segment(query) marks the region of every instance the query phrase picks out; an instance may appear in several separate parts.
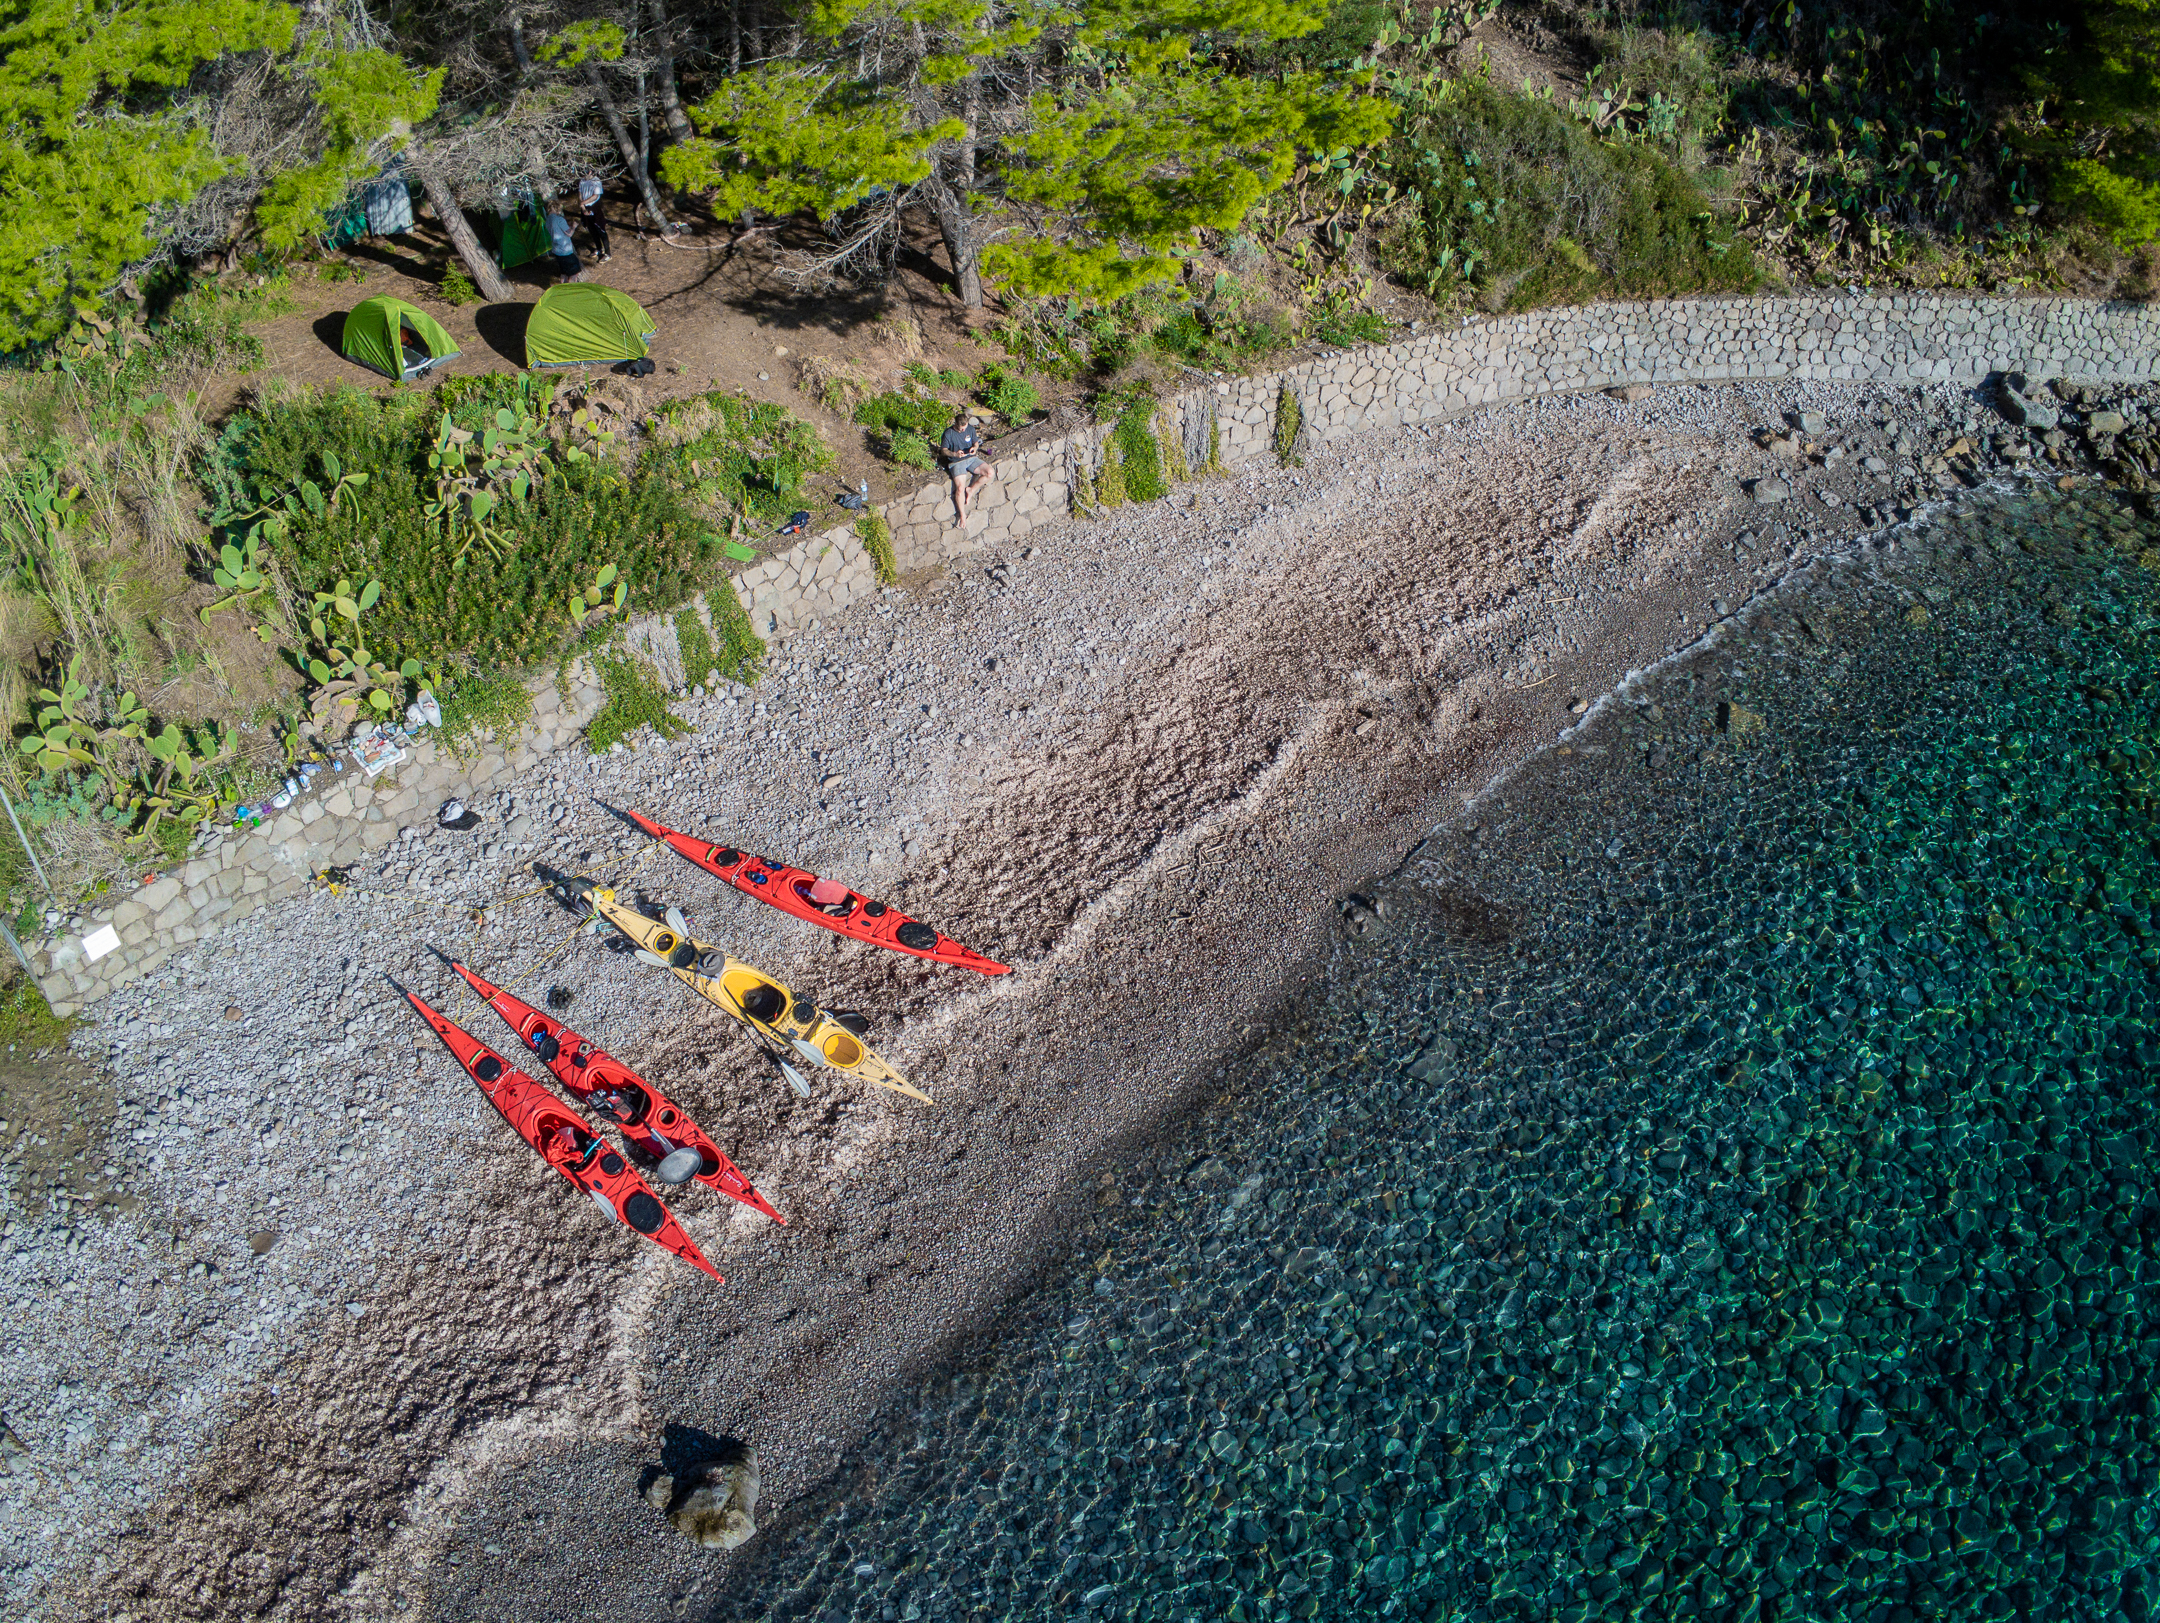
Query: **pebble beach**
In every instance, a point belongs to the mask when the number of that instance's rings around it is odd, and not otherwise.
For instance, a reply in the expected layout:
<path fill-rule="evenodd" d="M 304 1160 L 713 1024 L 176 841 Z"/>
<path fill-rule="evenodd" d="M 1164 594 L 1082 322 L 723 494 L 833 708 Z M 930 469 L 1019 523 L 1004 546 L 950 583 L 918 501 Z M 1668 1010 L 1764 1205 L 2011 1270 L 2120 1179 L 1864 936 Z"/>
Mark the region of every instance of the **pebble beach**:
<path fill-rule="evenodd" d="M 1958 1142 L 2127 1106 L 2097 1093 L 2010 1108 L 2003 1092 L 2056 1050 L 2008 1025 L 1962 1030 L 1948 1052 L 1969 1069 L 1952 1088 L 1934 1051 L 1848 1067 L 1728 1021 L 1688 1049 L 1685 1073 L 1648 1052 L 1592 1092 L 1568 1069 L 1629 1017 L 1600 1011 L 1553 964 L 1623 942 L 1654 1011 L 1650 980 L 1716 953 L 1687 912 L 1630 938 L 1602 901 L 1587 846 L 1553 845 L 1588 799 L 1632 808 L 1596 848 L 1646 897 L 1717 798 L 1663 807 L 1656 774 L 1732 759 L 1740 733 L 1778 712 L 1754 678 L 1730 679 L 1731 639 L 1778 634 L 1828 646 L 1839 615 L 1921 637 L 1930 618 L 1978 617 L 1963 647 L 1977 669 L 2028 586 L 2040 628 L 2127 625 L 2144 609 L 2093 610 L 2091 572 L 1994 583 L 1989 596 L 1889 569 L 1941 569 L 1946 580 L 1972 537 L 1914 547 L 1912 525 L 2024 459 L 1968 393 L 1766 384 L 1557 399 L 1328 447 L 896 587 L 788 641 L 756 688 L 684 696 L 690 732 L 557 760 L 476 805 L 482 826 L 397 841 L 351 878 L 269 909 L 94 1009 L 37 1121 L 14 1124 L 5 1279 L 17 1329 L 0 1348 L 10 1472 L 0 1479 L 0 1577 L 12 1611 L 43 1617 L 1181 1616 L 1221 1589 L 1246 1618 L 1411 1594 L 1486 1615 L 1585 1615 L 1598 1578 L 1646 1585 L 1607 1515 L 1564 1553 L 1517 1531 L 1560 1453 L 1636 1528 L 1753 1503 L 1771 1476 L 1792 1523 L 1889 1490 L 1880 1448 L 1816 1469 L 1817 1495 L 1763 1459 L 1791 1455 L 1770 1393 L 1722 1382 L 1778 1341 L 1777 1371 L 1833 1430 L 1889 1449 L 1920 1433 L 1912 1368 L 1809 1305 L 1836 1268 L 1804 1247 L 1770 1263 L 1748 1237 L 1806 1221 L 1781 1169 L 1884 1160 L 1881 1135 L 1920 1130 L 1869 1111 L 1931 1111 Z M 694 1185 L 666 1198 L 724 1288 L 608 1226 L 514 1140 L 390 987 L 413 987 L 487 1042 L 509 1037 L 429 953 L 437 947 L 565 1019 L 668 1087 L 790 1221 L 785 1230 Z M 582 932 L 530 874 L 532 863 L 688 913 L 695 932 L 871 1025 L 870 1041 L 938 1103 L 929 1107 L 818 1075 L 798 1100 L 715 1009 Z M 630 807 L 885 898 L 1013 967 L 993 981 L 871 951 L 807 930 L 631 834 L 607 807 Z M 756 1448 L 766 1533 L 724 1558 L 687 1545 L 638 1495 L 651 1470 L 732 1437 Z M 1270 1291 L 1284 1331 L 1252 1367 L 1266 1415 L 1219 1423 L 1235 1313 L 1200 1334 L 1176 1319 L 1177 1299 L 1219 1277 L 1257 1312 Z M 1787 1544 L 1745 1572 L 1687 1567 L 1698 1614 L 1797 1615 Z M 1946 1306 L 1931 1260 L 1869 1275 L 1902 1312 L 2007 1312 L 2009 1252 Z M 1908 1179 L 1872 1200 L 1938 1249 L 2011 1220 Z M 900 1583 L 897 1548 L 971 1552 L 1007 1589 Z M 1865 607 L 1747 625 L 1782 594 L 1872 570 Z M 1168 1505 L 1133 1498 L 1148 1465 L 1242 1544 L 1173 1539 Z M 1357 1196 L 1321 1202 L 1268 1177 L 1269 1156 L 1319 1179 L 1353 1134 Z M 1839 668 L 1807 702 L 1859 708 L 1919 665 Z M 2137 1283 L 2102 1219 L 2078 1251 L 2105 1305 Z M 1717 1392 L 1763 1409 L 1752 1461 L 1705 1417 Z M 1340 1487 L 1310 1439 L 1410 1461 Z M 1690 1103 L 1695 1078 L 1745 1069 L 1728 1118 Z M 1882 1562 L 1863 1552 L 1820 1595 L 1875 1599 Z M 2006 1439 L 2022 1412 L 1982 1385 L 1975 1434 Z M 2133 520 L 2088 521 L 2111 568 L 2134 556 Z M 2092 1051 L 2143 1052 L 2135 997 Z M 834 1555 L 833 1518 L 906 1529 Z M 1933 1559 L 1962 1512 L 1897 1526 Z M 1817 1378 L 1781 1349 L 1793 1325 L 1819 1330 Z M 1775 910 L 1785 892 L 1722 891 L 1709 911 Z M 1572 1355 L 1599 1383 L 1527 1397 Z M 1816 772 L 1760 785 L 1765 804 L 1799 807 Z M 1044 1372 L 1076 1367 L 1109 1394 L 1056 1395 Z M 1555 1034 L 1546 1056 L 1510 1056 L 1497 1032 Z M 1012 1521 L 1063 1504 L 1081 1538 Z M 1414 1561 L 1430 1528 L 1472 1561 Z M 1589 1209 L 1639 1226 L 1603 1251 Z M 1634 762 L 1621 788 L 1565 781 Z"/>

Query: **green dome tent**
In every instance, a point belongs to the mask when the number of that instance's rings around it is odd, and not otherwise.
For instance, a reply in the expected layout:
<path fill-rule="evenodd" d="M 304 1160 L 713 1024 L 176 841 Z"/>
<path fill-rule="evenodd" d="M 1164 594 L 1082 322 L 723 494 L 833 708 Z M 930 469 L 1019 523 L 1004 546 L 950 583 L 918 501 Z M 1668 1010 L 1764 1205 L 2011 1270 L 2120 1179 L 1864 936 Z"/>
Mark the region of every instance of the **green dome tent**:
<path fill-rule="evenodd" d="M 628 295 L 596 283 L 565 283 L 548 288 L 531 311 L 526 331 L 528 365 L 535 368 L 591 364 L 612 364 L 645 357 L 648 339 L 657 329 L 649 316 Z"/>
<path fill-rule="evenodd" d="M 344 356 L 390 377 L 409 381 L 461 353 L 455 343 L 440 325 L 416 307 L 385 295 L 362 302 L 347 315 L 341 345 Z"/>

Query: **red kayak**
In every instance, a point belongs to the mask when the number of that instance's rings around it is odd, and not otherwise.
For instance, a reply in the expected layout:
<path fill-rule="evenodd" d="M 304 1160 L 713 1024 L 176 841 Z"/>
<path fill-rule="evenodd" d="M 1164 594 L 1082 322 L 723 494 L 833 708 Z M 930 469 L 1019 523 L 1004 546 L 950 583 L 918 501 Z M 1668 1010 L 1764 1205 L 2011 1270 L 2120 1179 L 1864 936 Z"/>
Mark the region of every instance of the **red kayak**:
<path fill-rule="evenodd" d="M 454 959 L 450 965 L 518 1034 L 558 1080 L 587 1107 L 619 1123 L 624 1135 L 657 1162 L 686 1149 L 697 1157 L 695 1179 L 784 1225 L 787 1221 L 757 1191 L 693 1120 L 649 1081 L 576 1032 L 490 983 Z M 667 1168 L 661 1168 L 662 1182 L 669 1181 Z"/>
<path fill-rule="evenodd" d="M 640 1176 L 613 1150 L 544 1088 L 409 991 L 405 995 L 509 1124 L 553 1167 L 615 1219 L 724 1283 Z"/>
<path fill-rule="evenodd" d="M 792 915 L 852 939 L 943 964 L 972 969 L 990 976 L 1011 973 L 1010 969 L 954 941 L 932 927 L 879 902 L 863 898 L 842 885 L 804 870 L 679 833 L 633 811 L 625 813 L 637 826 L 725 882 Z"/>

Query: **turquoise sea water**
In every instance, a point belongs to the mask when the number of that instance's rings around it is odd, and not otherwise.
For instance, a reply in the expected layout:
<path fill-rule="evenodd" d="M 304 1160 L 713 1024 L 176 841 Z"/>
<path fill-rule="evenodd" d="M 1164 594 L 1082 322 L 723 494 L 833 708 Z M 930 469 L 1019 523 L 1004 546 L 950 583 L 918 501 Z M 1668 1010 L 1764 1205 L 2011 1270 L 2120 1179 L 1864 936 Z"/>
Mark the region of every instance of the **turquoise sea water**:
<path fill-rule="evenodd" d="M 1386 889 L 1390 927 L 1348 949 L 1305 1006 L 1175 1145 L 1111 1183 L 1073 1271 L 1022 1308 L 986 1359 L 913 1395 L 819 1498 L 783 1523 L 714 1616 L 791 1618 L 1446 1619 L 2145 1619 L 2160 1600 L 2160 1261 L 2153 1163 L 2160 974 L 2160 642 L 2154 534 L 2103 494 L 1982 496 L 1814 591 L 1787 591 L 1744 633 L 1642 683 L 1433 839 Z"/>

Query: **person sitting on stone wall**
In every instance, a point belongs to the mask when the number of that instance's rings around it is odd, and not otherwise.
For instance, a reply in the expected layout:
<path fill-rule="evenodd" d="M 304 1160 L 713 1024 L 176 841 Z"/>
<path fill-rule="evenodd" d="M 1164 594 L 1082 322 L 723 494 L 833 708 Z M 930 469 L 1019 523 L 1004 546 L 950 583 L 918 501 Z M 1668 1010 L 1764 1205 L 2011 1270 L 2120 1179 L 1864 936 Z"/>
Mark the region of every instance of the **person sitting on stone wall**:
<path fill-rule="evenodd" d="M 952 424 L 942 435 L 940 445 L 952 483 L 958 526 L 964 528 L 967 521 L 969 504 L 974 492 L 991 478 L 992 466 L 990 460 L 979 452 L 981 438 L 974 420 L 964 410 L 955 414 Z"/>

